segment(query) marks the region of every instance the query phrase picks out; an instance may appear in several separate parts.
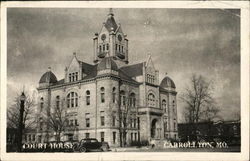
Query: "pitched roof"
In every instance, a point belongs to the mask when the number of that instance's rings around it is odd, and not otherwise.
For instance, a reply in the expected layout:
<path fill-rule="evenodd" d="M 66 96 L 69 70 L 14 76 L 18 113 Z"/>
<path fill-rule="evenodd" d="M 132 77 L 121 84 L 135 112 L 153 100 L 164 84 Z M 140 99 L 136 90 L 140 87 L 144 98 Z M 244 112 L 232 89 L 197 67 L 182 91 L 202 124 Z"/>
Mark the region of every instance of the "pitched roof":
<path fill-rule="evenodd" d="M 82 72 L 86 74 L 89 74 L 93 71 L 94 65 L 89 64 L 81 61 L 77 61 L 82 64 Z"/>
<path fill-rule="evenodd" d="M 96 65 L 92 65 L 92 69 L 91 67 L 89 74 L 88 72 L 87 74 L 84 78 L 83 76 L 83 80 L 94 78 L 96 77 L 97 73 L 97 63 Z"/>
<path fill-rule="evenodd" d="M 140 76 L 138 75 L 143 75 L 143 63 L 137 63 L 139 64 L 128 65 L 130 66 L 125 66 L 121 68 L 120 69 L 129 76 L 131 77 Z"/>
<path fill-rule="evenodd" d="M 116 31 L 118 27 L 118 26 L 115 21 L 114 17 L 112 15 L 110 16 L 109 16 L 104 25 L 109 32 L 113 31 L 111 30 Z"/>
<path fill-rule="evenodd" d="M 105 57 L 105 59 L 104 57 L 98 65 L 97 68 L 98 71 L 107 69 L 111 69 L 117 71 L 118 69 L 118 68 L 117 64 L 113 61 L 111 57 Z"/>
<path fill-rule="evenodd" d="M 57 85 L 64 84 L 65 80 L 64 82 L 64 79 L 62 79 L 58 81 L 53 85 Z"/>
<path fill-rule="evenodd" d="M 118 74 L 121 79 L 122 79 L 136 83 L 139 83 L 133 79 L 125 73 L 123 72 L 125 71 L 119 70 L 119 74 Z"/>

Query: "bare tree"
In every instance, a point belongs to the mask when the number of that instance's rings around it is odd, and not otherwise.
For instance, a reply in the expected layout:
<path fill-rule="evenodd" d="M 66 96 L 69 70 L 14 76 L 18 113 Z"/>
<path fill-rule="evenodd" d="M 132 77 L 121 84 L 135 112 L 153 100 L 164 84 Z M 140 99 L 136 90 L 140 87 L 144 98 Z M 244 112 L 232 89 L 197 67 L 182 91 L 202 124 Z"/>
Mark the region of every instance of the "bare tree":
<path fill-rule="evenodd" d="M 33 127 L 35 124 L 35 103 L 34 98 L 29 95 L 26 93 L 25 92 L 26 97 L 25 102 L 24 112 L 23 119 L 23 125 L 24 125 L 23 129 L 26 129 L 33 128 Z M 7 128 L 13 128 L 17 129 L 19 128 L 20 112 L 19 114 L 20 108 L 20 95 L 17 95 L 14 100 L 12 105 L 8 108 L 7 113 Z"/>
<path fill-rule="evenodd" d="M 129 129 L 132 124 L 132 119 L 136 119 L 133 117 L 136 113 L 136 109 L 135 105 L 136 99 L 130 95 L 132 92 L 133 91 L 129 88 L 128 90 L 124 91 L 124 93 L 121 92 L 123 91 L 118 91 L 118 97 L 116 97 L 115 102 L 115 108 L 112 108 L 112 105 L 110 105 L 109 113 L 111 117 L 111 119 L 115 119 L 116 122 L 118 122 L 119 134 L 120 145 L 121 147 L 126 146 L 127 142 L 127 136 L 126 138 Z"/>
<path fill-rule="evenodd" d="M 217 115 L 219 111 L 218 107 L 216 105 L 215 101 L 213 97 L 213 88 L 211 82 L 208 82 L 205 78 L 200 75 L 200 76 L 193 75 L 191 78 L 190 86 L 186 88 L 185 92 L 181 95 L 182 102 L 183 101 L 186 105 L 184 111 L 184 116 L 187 123 L 193 124 L 192 133 L 196 138 L 196 129 L 197 131 L 196 125 L 198 122 L 205 121 L 211 122 Z"/>
<path fill-rule="evenodd" d="M 53 130 L 53 132 L 55 132 L 56 141 L 60 142 L 61 134 L 65 129 L 67 125 L 68 120 L 66 114 L 66 109 L 65 111 L 63 107 L 55 107 L 53 112 L 52 110 L 52 112 L 48 114 L 48 120 L 47 118 L 48 123 L 47 121 L 48 128 Z"/>

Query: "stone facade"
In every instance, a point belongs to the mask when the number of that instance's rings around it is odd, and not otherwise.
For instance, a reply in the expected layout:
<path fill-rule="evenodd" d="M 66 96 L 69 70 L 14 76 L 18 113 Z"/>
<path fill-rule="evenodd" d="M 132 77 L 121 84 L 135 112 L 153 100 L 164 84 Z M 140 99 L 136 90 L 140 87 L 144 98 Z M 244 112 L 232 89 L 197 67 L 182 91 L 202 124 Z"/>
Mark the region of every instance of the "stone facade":
<path fill-rule="evenodd" d="M 70 65 L 65 68 L 65 78 L 58 80 L 50 69 L 42 76 L 39 82 L 38 93 L 37 120 L 37 138 L 39 142 L 49 141 L 55 139 L 55 133 L 48 123 L 50 118 L 59 108 L 62 112 L 61 116 L 65 121 L 64 129 L 60 135 L 62 140 L 77 139 L 79 140 L 87 137 L 96 138 L 100 141 L 106 141 L 112 146 L 118 146 L 120 141 L 120 133 L 122 129 L 126 131 L 126 143 L 129 144 L 133 141 L 147 141 L 153 138 L 158 139 L 178 139 L 177 124 L 177 110 L 175 84 L 167 75 L 159 84 L 159 71 L 155 69 L 152 59 L 148 57 L 147 61 L 130 65 L 128 59 L 128 40 L 127 35 L 122 32 L 121 25 L 116 24 L 113 13 L 109 13 L 107 20 L 103 25 L 99 33 L 96 33 L 93 39 L 94 55 L 94 64 L 89 64 L 78 60 L 76 53 L 73 54 Z"/>

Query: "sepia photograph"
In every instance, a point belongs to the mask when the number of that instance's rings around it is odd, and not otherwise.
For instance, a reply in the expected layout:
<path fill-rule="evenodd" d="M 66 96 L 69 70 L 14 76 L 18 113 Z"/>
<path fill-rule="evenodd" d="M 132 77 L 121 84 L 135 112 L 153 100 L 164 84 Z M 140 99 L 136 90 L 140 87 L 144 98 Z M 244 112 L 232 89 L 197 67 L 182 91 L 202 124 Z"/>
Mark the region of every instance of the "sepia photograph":
<path fill-rule="evenodd" d="M 1 69 L 1 87 L 5 86 L 5 101 L 5 108 L 1 102 L 1 119 L 4 114 L 4 125 L 0 127 L 5 134 L 5 138 L 1 137 L 1 151 L 8 155 L 15 154 L 53 154 L 57 153 L 75 156 L 88 155 L 105 156 L 134 154 L 142 156 L 146 153 L 153 156 L 159 154 L 198 154 L 212 155 L 216 154 L 225 155 L 235 154 L 239 156 L 246 153 L 246 147 L 242 148 L 243 130 L 248 129 L 241 124 L 249 125 L 249 89 L 244 89 L 243 84 L 249 83 L 249 61 L 249 51 L 243 54 L 242 49 L 243 44 L 242 37 L 242 8 L 234 4 L 230 7 L 185 8 L 169 7 L 165 4 L 158 7 L 151 6 L 134 8 L 133 3 L 126 2 L 127 7 L 121 7 L 123 3 L 116 5 L 92 5 L 88 6 L 84 2 L 84 7 L 51 5 L 41 7 L 37 5 L 31 7 L 27 5 L 5 7 L 6 42 L 5 57 L 1 51 L 1 67 L 5 66 L 5 74 Z M 249 139 L 249 129 L 245 134 L 245 140 Z M 203 2 L 190 2 L 191 5 Z M 6 57 L 4 66 L 2 59 Z M 109 160 L 107 156 L 101 159 Z M 243 69 L 243 65 L 248 67 Z"/>

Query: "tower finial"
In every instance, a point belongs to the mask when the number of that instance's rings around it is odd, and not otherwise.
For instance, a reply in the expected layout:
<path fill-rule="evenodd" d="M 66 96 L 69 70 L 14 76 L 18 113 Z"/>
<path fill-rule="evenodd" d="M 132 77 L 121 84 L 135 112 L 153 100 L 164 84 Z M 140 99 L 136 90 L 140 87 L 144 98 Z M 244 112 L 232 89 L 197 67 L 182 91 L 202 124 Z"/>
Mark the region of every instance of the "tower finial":
<path fill-rule="evenodd" d="M 113 11 L 113 9 L 111 8 L 109 8 L 109 14 L 108 15 L 114 16 Z"/>

